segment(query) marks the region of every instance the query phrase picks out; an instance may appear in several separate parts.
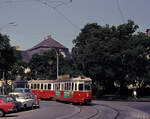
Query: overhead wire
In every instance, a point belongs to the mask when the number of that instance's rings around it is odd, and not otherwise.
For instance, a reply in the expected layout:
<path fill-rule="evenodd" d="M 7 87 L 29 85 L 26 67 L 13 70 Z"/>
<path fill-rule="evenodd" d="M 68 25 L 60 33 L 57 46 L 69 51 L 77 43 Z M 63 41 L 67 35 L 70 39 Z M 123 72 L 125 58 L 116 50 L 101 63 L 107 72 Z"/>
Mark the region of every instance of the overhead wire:
<path fill-rule="evenodd" d="M 64 18 L 67 22 L 71 24 L 74 28 L 79 29 L 79 27 L 72 22 L 69 18 L 60 11 L 58 10 L 56 6 L 52 6 L 49 4 L 48 3 L 48 2 L 41 0 L 35 0 L 33 1 L 37 1 L 41 3 L 49 8 L 54 10 L 55 11 Z"/>
<path fill-rule="evenodd" d="M 30 0 L 32 1 L 39 2 L 44 5 L 51 9 L 52 9 L 58 13 L 60 15 L 69 23 L 75 28 L 79 30 L 80 28 L 70 20 L 67 16 L 57 9 L 59 7 L 63 5 L 67 5 L 73 1 L 71 0 L 67 1 L 69 2 L 65 2 L 62 0 L 47 0 L 48 2 L 41 0 Z M 4 2 L 11 3 L 16 2 L 19 0 L 8 0 Z M 57 3 L 55 5 L 52 3 Z M 52 4 L 54 5 L 50 5 L 50 3 Z"/>
<path fill-rule="evenodd" d="M 119 0 L 116 0 L 117 6 L 118 9 L 123 23 L 125 23 L 125 19 L 124 15 L 120 6 Z"/>

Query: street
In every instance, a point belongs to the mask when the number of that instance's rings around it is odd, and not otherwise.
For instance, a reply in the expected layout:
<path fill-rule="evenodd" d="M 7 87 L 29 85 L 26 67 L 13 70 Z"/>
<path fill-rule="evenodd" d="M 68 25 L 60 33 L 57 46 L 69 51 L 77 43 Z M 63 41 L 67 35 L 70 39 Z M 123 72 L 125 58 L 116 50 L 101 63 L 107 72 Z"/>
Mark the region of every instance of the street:
<path fill-rule="evenodd" d="M 93 101 L 91 105 L 85 106 L 87 105 L 75 105 L 64 103 L 52 101 L 41 101 L 40 104 L 41 104 L 41 108 L 32 110 L 24 111 L 16 113 L 7 114 L 5 118 L 4 116 L 4 119 L 71 119 L 115 119 L 148 119 L 150 118 L 149 113 L 150 115 L 150 106 L 149 102 L 127 102 L 109 101 Z"/>

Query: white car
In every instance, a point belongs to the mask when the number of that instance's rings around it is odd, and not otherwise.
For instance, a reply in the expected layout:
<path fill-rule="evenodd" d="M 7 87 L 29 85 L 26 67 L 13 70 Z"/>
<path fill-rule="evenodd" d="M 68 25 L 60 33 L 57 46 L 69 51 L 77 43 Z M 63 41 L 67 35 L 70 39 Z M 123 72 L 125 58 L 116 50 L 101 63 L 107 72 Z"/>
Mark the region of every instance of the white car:
<path fill-rule="evenodd" d="M 11 92 L 13 93 L 9 93 L 9 95 L 13 96 L 16 100 L 16 101 L 21 102 L 23 107 L 22 108 L 24 109 L 33 108 L 34 104 L 35 104 L 35 100 L 30 98 L 30 95 L 29 95 L 25 93 Z"/>

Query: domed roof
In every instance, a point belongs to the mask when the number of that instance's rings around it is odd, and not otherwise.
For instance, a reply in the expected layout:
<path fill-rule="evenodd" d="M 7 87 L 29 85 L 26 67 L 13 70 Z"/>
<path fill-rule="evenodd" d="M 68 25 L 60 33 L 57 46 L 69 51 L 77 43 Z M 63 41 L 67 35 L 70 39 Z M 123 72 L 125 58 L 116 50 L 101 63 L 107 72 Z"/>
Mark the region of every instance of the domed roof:
<path fill-rule="evenodd" d="M 51 35 L 50 35 L 46 37 L 43 41 L 36 45 L 32 47 L 32 48 L 27 51 L 30 51 L 41 47 L 48 48 L 56 48 L 63 49 L 67 49 L 67 48 L 58 42 L 51 38 Z"/>

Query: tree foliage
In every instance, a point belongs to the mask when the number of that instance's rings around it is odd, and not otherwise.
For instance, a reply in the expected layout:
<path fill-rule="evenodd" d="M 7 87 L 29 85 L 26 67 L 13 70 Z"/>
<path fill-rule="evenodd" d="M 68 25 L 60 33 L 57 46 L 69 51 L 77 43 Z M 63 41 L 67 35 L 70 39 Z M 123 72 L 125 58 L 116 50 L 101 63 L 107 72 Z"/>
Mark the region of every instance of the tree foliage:
<path fill-rule="evenodd" d="M 74 67 L 71 59 L 67 58 L 64 58 L 59 51 L 53 50 L 49 50 L 51 51 L 46 52 L 43 54 L 39 55 L 37 54 L 33 55 L 33 56 L 30 62 L 29 61 L 29 66 L 31 70 L 30 77 L 31 75 L 32 79 L 49 79 L 53 80 L 57 78 L 57 56 L 58 54 L 58 67 L 59 75 L 68 74 L 69 72 L 69 74 L 73 72 Z M 57 51 L 57 54 L 56 53 Z"/>
<path fill-rule="evenodd" d="M 9 41 L 10 41 L 8 36 L 6 35 L 4 35 L 0 34 L 0 71 L 1 73 L 0 74 L 2 78 L 2 72 L 5 72 L 5 74 L 8 74 L 9 71 L 11 71 L 13 64 L 16 62 L 17 58 L 14 53 L 15 49 L 12 47 L 11 46 Z M 5 77 L 6 79 L 8 75 L 5 75 Z"/>
<path fill-rule="evenodd" d="M 109 89 L 114 87 L 114 82 L 117 82 L 121 89 L 125 88 L 128 84 L 134 84 L 138 80 L 143 80 L 146 75 L 148 75 L 148 70 L 150 63 L 148 58 L 147 57 L 149 54 L 150 42 L 150 38 L 144 33 L 138 33 L 136 32 L 138 28 L 138 27 L 133 21 L 129 20 L 127 23 L 117 26 L 111 26 L 107 25 L 103 26 L 99 25 L 96 23 L 87 24 L 81 31 L 77 37 L 73 41 L 74 46 L 72 50 L 73 58 L 75 59 L 78 70 L 84 74 L 84 75 L 89 76 L 93 79 L 94 83 L 95 81 L 106 86 L 104 87 Z"/>

